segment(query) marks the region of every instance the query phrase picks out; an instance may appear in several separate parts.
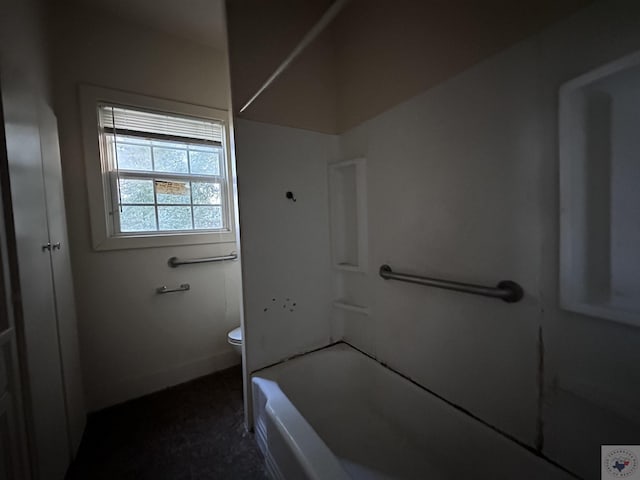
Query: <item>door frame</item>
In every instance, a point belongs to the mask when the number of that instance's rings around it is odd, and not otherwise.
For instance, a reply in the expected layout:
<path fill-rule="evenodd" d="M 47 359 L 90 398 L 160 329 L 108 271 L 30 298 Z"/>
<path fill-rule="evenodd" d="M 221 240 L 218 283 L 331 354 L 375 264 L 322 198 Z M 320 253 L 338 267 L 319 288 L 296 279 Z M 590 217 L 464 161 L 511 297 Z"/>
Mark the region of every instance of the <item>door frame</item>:
<path fill-rule="evenodd" d="M 29 404 L 27 390 L 23 387 L 29 383 L 24 381 L 27 374 L 25 367 L 24 350 L 20 348 L 22 332 L 21 323 L 19 319 L 20 306 L 19 289 L 14 288 L 19 285 L 17 252 L 15 243 L 8 163 L 2 95 L 0 94 L 0 315 L 6 315 L 8 329 L 0 331 L 0 355 L 7 346 L 9 351 L 4 360 L 8 360 L 7 371 L 7 393 L 0 392 L 0 415 L 2 411 L 2 401 L 10 402 L 6 409 L 13 418 L 13 433 L 11 455 L 16 478 L 31 479 L 33 472 L 32 439 L 26 409 Z M 0 93 L 2 92 L 2 86 L 0 82 Z"/>

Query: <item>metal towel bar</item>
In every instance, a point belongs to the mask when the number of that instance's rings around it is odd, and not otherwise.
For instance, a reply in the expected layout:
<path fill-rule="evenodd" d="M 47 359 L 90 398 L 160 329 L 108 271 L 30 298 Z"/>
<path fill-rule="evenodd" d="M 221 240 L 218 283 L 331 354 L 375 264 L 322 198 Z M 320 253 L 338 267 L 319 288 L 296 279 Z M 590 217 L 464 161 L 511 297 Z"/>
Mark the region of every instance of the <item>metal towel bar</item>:
<path fill-rule="evenodd" d="M 161 287 L 156 288 L 156 293 L 159 294 L 163 294 L 177 292 L 186 291 L 190 290 L 190 284 L 186 283 L 180 285 L 179 288 L 173 289 L 169 289 L 166 285 Z"/>
<path fill-rule="evenodd" d="M 185 259 L 181 260 L 176 257 L 171 257 L 168 261 L 168 265 L 173 268 L 183 265 L 219 262 L 223 261 L 234 260 L 238 258 L 237 254 L 235 252 L 231 252 L 229 255 L 223 256 L 212 257 L 208 257 L 189 259 Z"/>
<path fill-rule="evenodd" d="M 490 287 L 425 277 L 393 272 L 389 265 L 382 265 L 379 270 L 379 275 L 384 279 L 390 279 L 451 290 L 472 294 L 501 299 L 506 302 L 513 303 L 520 301 L 523 297 L 524 293 L 522 287 L 515 282 L 507 280 L 501 282 L 495 287 Z"/>

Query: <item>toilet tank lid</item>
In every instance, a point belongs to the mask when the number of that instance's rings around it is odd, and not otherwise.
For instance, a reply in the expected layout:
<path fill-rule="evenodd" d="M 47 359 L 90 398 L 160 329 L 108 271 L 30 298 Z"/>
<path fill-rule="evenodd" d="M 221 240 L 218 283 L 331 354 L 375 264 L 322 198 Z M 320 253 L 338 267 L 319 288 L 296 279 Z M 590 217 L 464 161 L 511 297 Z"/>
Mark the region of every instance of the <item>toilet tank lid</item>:
<path fill-rule="evenodd" d="M 235 341 L 240 342 L 242 341 L 242 334 L 241 327 L 237 327 L 228 333 L 228 338 Z"/>

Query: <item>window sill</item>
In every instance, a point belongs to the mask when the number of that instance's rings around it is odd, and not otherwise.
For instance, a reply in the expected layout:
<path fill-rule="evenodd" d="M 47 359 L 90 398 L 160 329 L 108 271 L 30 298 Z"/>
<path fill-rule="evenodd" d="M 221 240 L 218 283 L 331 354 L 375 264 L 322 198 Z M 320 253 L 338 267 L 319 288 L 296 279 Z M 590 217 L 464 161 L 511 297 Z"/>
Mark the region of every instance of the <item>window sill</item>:
<path fill-rule="evenodd" d="M 114 236 L 102 239 L 101 241 L 94 241 L 94 250 L 99 251 L 104 251 L 124 249 L 149 248 L 179 246 L 206 244 L 227 243 L 235 243 L 235 235 L 233 231 L 227 232 L 211 233 L 160 234 L 129 236 Z"/>

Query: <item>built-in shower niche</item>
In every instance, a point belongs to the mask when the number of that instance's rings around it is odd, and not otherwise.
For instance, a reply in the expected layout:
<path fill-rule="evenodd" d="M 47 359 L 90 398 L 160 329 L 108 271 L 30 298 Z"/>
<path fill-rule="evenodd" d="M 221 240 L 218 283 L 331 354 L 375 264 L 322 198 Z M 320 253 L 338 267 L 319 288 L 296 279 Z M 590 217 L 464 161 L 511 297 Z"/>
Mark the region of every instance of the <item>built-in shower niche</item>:
<path fill-rule="evenodd" d="M 365 272 L 367 267 L 367 245 L 366 182 L 366 161 L 363 157 L 329 165 L 329 184 L 332 262 L 335 269 L 346 271 Z"/>
<path fill-rule="evenodd" d="M 588 73 L 564 85 L 560 91 L 560 189 L 561 248 L 560 289 L 561 306 L 566 309 L 625 323 L 640 326 L 640 54 L 635 54 Z"/>

